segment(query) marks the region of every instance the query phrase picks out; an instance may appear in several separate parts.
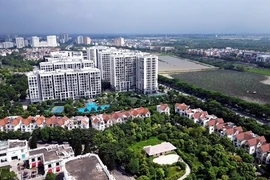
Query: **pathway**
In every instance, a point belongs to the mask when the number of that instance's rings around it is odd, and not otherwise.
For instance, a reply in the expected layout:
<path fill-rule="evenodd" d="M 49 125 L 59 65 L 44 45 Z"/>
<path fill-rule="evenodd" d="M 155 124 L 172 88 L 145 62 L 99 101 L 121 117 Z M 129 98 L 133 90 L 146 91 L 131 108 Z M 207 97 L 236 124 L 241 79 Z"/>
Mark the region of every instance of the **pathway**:
<path fill-rule="evenodd" d="M 177 180 L 184 180 L 191 172 L 191 170 L 188 164 L 182 160 L 183 164 L 184 162 L 186 166 L 185 174 L 180 178 Z"/>

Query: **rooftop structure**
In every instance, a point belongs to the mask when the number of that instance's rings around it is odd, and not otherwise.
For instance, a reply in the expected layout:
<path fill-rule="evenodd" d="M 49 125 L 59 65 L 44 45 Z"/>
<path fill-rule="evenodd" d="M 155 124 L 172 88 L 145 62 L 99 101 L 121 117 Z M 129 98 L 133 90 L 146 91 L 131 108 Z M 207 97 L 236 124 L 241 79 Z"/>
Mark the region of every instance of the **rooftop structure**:
<path fill-rule="evenodd" d="M 98 156 L 99 155 L 93 154 L 84 154 L 86 155 L 81 155 L 64 161 L 64 179 L 67 180 L 90 180 L 88 179 L 95 180 L 105 180 L 107 179 L 112 180 L 114 179 L 107 169 L 107 168 L 102 162 Z"/>
<path fill-rule="evenodd" d="M 151 146 L 152 145 L 143 147 L 144 151 L 150 156 L 155 156 L 164 155 L 164 154 L 172 151 L 178 149 L 175 146 L 168 142 L 162 142 L 162 143 L 157 145 Z"/>

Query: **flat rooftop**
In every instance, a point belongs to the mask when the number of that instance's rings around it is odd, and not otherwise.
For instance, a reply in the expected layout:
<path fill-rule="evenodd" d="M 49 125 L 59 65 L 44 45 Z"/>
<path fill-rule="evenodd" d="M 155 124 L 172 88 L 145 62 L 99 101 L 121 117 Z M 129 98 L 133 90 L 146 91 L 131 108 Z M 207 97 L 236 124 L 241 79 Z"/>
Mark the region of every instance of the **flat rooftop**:
<path fill-rule="evenodd" d="M 13 141 L 15 142 L 9 141 L 9 148 L 22 147 L 26 146 L 26 141 L 22 141 L 24 142 L 20 141 Z"/>
<path fill-rule="evenodd" d="M 60 157 L 64 157 L 66 153 L 67 154 L 72 153 L 72 149 L 69 147 L 70 148 L 65 148 L 61 146 L 57 147 L 53 147 L 52 149 L 49 145 L 49 147 L 46 147 L 30 151 L 29 154 L 31 156 L 39 154 L 43 154 L 44 156 L 44 160 L 45 162 L 59 159 Z"/>
<path fill-rule="evenodd" d="M 109 179 L 103 170 L 98 160 L 95 156 L 90 156 L 79 159 L 77 159 L 69 161 L 65 164 L 65 167 L 70 176 L 74 177 L 77 180 L 105 180 Z"/>

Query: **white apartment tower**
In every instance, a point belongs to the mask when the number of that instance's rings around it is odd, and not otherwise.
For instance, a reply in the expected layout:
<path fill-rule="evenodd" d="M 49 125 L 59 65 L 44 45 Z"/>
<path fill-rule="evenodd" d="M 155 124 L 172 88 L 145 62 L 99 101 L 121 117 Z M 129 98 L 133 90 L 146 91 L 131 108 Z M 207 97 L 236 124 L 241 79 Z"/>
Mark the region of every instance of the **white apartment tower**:
<path fill-rule="evenodd" d="M 158 89 L 158 81 L 157 83 L 158 77 L 158 57 L 153 55 L 148 54 L 144 54 L 137 57 L 136 68 L 136 85 L 137 91 L 138 91 L 144 94 L 148 94 L 155 93 Z"/>
<path fill-rule="evenodd" d="M 77 44 L 83 44 L 84 42 L 84 37 L 82 36 L 78 36 L 77 39 Z"/>
<path fill-rule="evenodd" d="M 116 91 L 126 91 L 135 90 L 136 88 L 136 54 L 132 53 L 125 53 L 127 54 L 116 55 L 112 55 L 110 58 L 110 79 L 111 87 Z"/>
<path fill-rule="evenodd" d="M 35 71 L 28 73 L 29 93 L 31 102 L 37 102 L 46 100 L 67 99 L 71 98 L 76 99 L 83 97 L 93 98 L 101 93 L 101 85 L 100 70 L 93 68 L 84 68 L 82 69 L 72 69 L 58 70 L 49 72 L 40 70 L 41 71 Z"/>
<path fill-rule="evenodd" d="M 99 61 L 98 58 L 98 54 L 103 51 L 107 49 L 111 49 L 109 50 L 113 49 L 116 50 L 115 48 L 111 48 L 104 46 L 95 46 L 87 48 L 87 58 L 88 60 L 92 60 L 94 62 L 94 66 L 96 67 L 100 66 L 98 64 Z"/>
<path fill-rule="evenodd" d="M 16 38 L 15 39 L 17 48 L 21 48 L 25 47 L 25 42 L 23 37 L 18 37 Z"/>
<path fill-rule="evenodd" d="M 32 42 L 32 47 L 39 47 L 39 37 L 35 36 L 34 36 L 31 38 Z"/>
<path fill-rule="evenodd" d="M 57 45 L 57 39 L 55 35 L 49 35 L 51 36 L 47 36 L 47 46 L 50 47 L 56 47 Z"/>

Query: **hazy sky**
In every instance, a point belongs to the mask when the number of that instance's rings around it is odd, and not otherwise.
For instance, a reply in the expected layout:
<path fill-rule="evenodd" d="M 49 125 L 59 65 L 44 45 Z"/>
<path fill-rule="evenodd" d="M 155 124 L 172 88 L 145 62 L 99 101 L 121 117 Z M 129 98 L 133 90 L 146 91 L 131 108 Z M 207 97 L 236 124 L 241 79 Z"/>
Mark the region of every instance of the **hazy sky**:
<path fill-rule="evenodd" d="M 270 0 L 0 0 L 0 34 L 7 33 L 18 33 L 59 33 L 63 32 L 74 33 L 148 33 L 206 33 L 270 33 L 270 15 L 269 11 L 270 5 Z"/>

